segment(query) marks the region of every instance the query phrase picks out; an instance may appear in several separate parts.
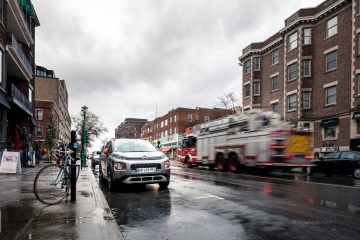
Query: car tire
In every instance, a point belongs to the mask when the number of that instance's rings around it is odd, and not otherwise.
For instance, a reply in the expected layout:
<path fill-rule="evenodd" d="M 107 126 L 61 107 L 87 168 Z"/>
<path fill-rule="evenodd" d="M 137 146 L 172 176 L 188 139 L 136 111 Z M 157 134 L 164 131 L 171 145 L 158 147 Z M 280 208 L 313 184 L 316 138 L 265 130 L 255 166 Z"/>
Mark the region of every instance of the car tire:
<path fill-rule="evenodd" d="M 353 174 L 354 178 L 359 179 L 360 179 L 360 167 L 356 167 L 353 172 Z"/>
<path fill-rule="evenodd" d="M 190 158 L 186 158 L 185 161 L 185 167 L 188 168 L 192 168 L 192 165 L 190 161 Z"/>
<path fill-rule="evenodd" d="M 309 176 L 313 175 L 314 171 L 313 167 L 308 166 L 308 167 L 305 168 L 305 171 L 306 175 L 310 175 Z"/>
<path fill-rule="evenodd" d="M 113 191 L 115 190 L 115 186 L 112 176 L 111 172 L 109 172 L 108 177 L 108 187 L 109 191 Z"/>
<path fill-rule="evenodd" d="M 160 181 L 159 186 L 161 189 L 166 188 L 167 188 L 170 182 L 171 181 L 167 181 L 165 182 L 161 182 Z"/>

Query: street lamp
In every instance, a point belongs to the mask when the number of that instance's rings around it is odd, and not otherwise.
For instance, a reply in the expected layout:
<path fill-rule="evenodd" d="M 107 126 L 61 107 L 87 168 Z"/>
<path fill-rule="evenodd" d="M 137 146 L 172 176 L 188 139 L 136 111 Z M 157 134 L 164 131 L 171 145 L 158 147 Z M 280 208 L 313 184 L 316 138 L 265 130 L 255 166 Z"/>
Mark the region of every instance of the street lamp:
<path fill-rule="evenodd" d="M 83 153 L 82 160 L 82 167 L 88 167 L 87 162 L 86 155 L 87 157 L 86 148 L 86 113 L 88 108 L 87 106 L 83 106 L 81 111 L 83 114 L 84 119 L 83 126 L 83 140 L 82 149 L 83 147 L 82 152 Z"/>

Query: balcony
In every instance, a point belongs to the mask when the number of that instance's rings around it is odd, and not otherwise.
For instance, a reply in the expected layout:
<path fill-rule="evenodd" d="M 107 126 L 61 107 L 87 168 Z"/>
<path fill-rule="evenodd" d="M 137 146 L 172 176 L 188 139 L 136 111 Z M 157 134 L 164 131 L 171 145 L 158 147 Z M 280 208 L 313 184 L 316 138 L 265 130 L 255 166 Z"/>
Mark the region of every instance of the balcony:
<path fill-rule="evenodd" d="M 12 101 L 23 110 L 32 117 L 33 117 L 32 104 L 26 96 L 13 84 L 11 86 L 11 91 Z"/>
<path fill-rule="evenodd" d="M 8 30 L 14 33 L 20 41 L 25 43 L 29 46 L 34 44 L 33 31 L 34 27 L 39 26 L 39 23 L 34 9 L 32 4 L 30 0 L 7 0 L 8 4 L 7 17 Z"/>
<path fill-rule="evenodd" d="M 8 71 L 9 75 L 13 76 L 30 81 L 33 75 L 31 63 L 24 53 L 22 44 L 19 43 L 15 37 L 15 35 L 11 33 L 8 33 L 7 38 L 7 44 L 6 48 L 7 50 L 7 54 L 11 57 L 9 58 Z"/>

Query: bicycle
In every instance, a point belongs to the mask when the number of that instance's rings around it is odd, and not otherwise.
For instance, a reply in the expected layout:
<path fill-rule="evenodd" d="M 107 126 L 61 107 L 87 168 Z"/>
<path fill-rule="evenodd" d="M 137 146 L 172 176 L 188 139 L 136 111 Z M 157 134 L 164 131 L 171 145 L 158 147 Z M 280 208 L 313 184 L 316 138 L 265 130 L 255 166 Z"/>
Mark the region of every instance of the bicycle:
<path fill-rule="evenodd" d="M 69 196 L 70 192 L 71 182 L 71 172 L 69 164 L 75 160 L 70 155 L 74 152 L 71 150 L 67 150 L 65 145 L 60 149 L 54 149 L 51 154 L 62 160 L 62 164 L 50 164 L 42 168 L 37 174 L 35 178 L 33 187 L 34 193 L 37 199 L 44 204 L 53 205 L 61 202 L 64 198 Z M 79 175 L 80 168 L 78 168 L 76 175 L 76 182 Z"/>

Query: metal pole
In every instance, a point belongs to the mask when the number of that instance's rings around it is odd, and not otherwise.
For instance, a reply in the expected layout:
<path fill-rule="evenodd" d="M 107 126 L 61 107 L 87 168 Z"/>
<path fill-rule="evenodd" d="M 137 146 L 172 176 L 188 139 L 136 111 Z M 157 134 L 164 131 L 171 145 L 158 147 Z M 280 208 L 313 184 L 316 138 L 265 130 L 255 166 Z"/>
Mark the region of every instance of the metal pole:
<path fill-rule="evenodd" d="M 85 106 L 83 106 L 82 109 L 84 116 L 84 122 L 83 126 L 84 124 L 83 133 L 83 156 L 82 167 L 88 167 L 86 157 L 87 156 L 86 149 L 86 112 L 88 108 Z"/>

